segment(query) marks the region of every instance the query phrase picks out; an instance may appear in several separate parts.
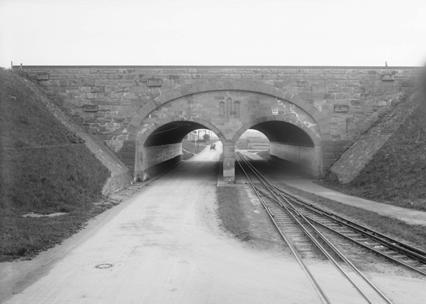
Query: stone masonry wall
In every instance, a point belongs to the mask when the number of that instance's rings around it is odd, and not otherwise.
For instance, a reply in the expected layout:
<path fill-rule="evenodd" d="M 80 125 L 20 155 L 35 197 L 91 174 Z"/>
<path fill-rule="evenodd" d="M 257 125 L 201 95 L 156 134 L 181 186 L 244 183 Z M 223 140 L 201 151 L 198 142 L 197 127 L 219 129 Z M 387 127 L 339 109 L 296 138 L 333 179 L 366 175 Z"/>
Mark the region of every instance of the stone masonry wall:
<path fill-rule="evenodd" d="M 22 71 L 56 97 L 62 108 L 76 119 L 91 132 L 106 142 L 119 156 L 125 156 L 124 162 L 130 161 L 133 147 L 128 141 L 133 141 L 143 122 L 152 111 L 180 97 L 201 92 L 223 90 L 257 92 L 289 101 L 310 115 L 318 125 L 320 132 L 323 164 L 326 169 L 365 131 L 365 127 L 373 124 L 377 119 L 377 113 L 387 111 L 413 87 L 414 79 L 420 71 L 420 68 L 386 67 L 177 67 L 119 66 L 22 66 Z M 256 108 L 252 108 L 252 117 L 256 114 Z M 276 109 L 272 107 L 269 111 L 273 114 Z"/>
<path fill-rule="evenodd" d="M 144 169 L 149 168 L 174 158 L 182 154 L 182 146 L 181 142 L 176 144 L 162 145 L 158 146 L 144 147 L 145 157 L 143 160 L 144 163 L 142 165 Z"/>
<path fill-rule="evenodd" d="M 317 171 L 318 163 L 318 159 L 316 159 L 317 155 L 312 147 L 308 147 L 289 145 L 274 142 L 270 142 L 270 154 L 279 158 L 298 164 L 303 171 L 313 176 L 318 175 L 318 169 Z"/>
<path fill-rule="evenodd" d="M 169 122 L 192 122 L 214 131 L 224 145 L 224 175 L 233 176 L 234 169 L 232 165 L 234 158 L 234 144 L 244 131 L 260 122 L 273 120 L 290 123 L 306 132 L 319 147 L 320 143 L 320 135 L 318 126 L 308 114 L 295 107 L 291 103 L 258 93 L 235 91 L 215 91 L 196 94 L 179 98 L 156 109 L 144 120 L 138 133 L 138 143 L 139 147 L 143 146 L 146 140 L 155 130 Z M 141 172 L 146 169 L 140 166 L 141 161 L 136 159 L 138 163 L 134 170 Z M 146 153 L 141 153 L 144 163 L 150 156 Z M 317 164 L 320 157 L 320 151 L 315 149 Z M 320 166 L 316 166 L 315 171 L 318 176 L 320 170 Z M 284 123 L 281 132 L 287 132 Z M 275 110 L 275 114 L 271 114 L 271 107 Z M 166 138 L 163 131 L 162 136 Z"/>
<path fill-rule="evenodd" d="M 84 144 L 94 155 L 110 172 L 110 176 L 103 187 L 102 192 L 104 196 L 124 188 L 129 185 L 131 181 L 131 177 L 129 173 L 129 169 L 119 160 L 115 154 L 106 147 L 104 143 L 97 138 L 89 134 L 79 126 L 69 119 L 63 111 L 43 94 L 39 94 L 40 99 L 53 116 L 59 121 L 68 129 L 80 138 L 84 140 Z M 28 82 L 30 88 L 35 91 L 39 90 L 39 88 Z"/>
<path fill-rule="evenodd" d="M 391 111 L 387 113 L 376 122 L 376 124 L 369 129 L 347 150 L 340 157 L 329 170 L 338 178 L 339 182 L 344 184 L 349 183 L 356 178 L 361 171 L 370 161 L 376 152 L 380 150 L 382 147 L 393 134 L 415 110 L 419 105 L 419 100 L 416 93 L 410 96 L 407 102 L 401 102 Z"/>

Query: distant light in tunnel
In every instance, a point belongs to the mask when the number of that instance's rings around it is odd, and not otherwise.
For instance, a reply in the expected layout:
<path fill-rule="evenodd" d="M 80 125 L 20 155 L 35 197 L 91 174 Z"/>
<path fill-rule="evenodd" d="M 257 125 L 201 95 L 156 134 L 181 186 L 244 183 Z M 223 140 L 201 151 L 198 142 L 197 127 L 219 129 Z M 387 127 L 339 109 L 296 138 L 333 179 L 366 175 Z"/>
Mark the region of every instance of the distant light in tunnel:
<path fill-rule="evenodd" d="M 252 129 L 248 129 L 243 133 L 237 141 L 236 144 L 236 148 L 239 149 L 245 150 L 249 150 L 268 151 L 270 146 L 270 142 L 268 138 L 261 132 L 257 130 Z"/>
<path fill-rule="evenodd" d="M 217 135 L 212 131 L 209 129 L 196 129 L 187 134 L 185 138 L 186 140 L 190 140 L 190 141 L 203 139 L 204 135 L 208 135 L 210 140 L 217 140 L 219 139 Z"/>

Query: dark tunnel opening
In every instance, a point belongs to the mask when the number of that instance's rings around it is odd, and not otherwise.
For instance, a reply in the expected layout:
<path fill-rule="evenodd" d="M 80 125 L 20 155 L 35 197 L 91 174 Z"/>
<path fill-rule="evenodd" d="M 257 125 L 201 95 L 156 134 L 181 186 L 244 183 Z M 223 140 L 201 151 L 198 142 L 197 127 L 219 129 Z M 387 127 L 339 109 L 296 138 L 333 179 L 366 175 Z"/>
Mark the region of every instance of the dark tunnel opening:
<path fill-rule="evenodd" d="M 171 144 L 180 143 L 188 133 L 197 129 L 209 129 L 201 124 L 195 122 L 185 121 L 177 121 L 175 122 L 168 123 L 160 127 L 150 134 L 150 135 L 146 140 L 144 144 L 145 147 L 165 145 Z"/>
<path fill-rule="evenodd" d="M 236 148 L 249 157 L 254 165 L 256 162 L 260 169 L 277 178 L 287 178 L 291 176 L 304 175 L 317 176 L 319 171 L 319 155 L 313 140 L 309 134 L 299 127 L 290 123 L 282 121 L 266 121 L 254 125 L 239 137 Z M 249 143 L 245 148 L 243 144 L 243 138 L 250 131 Z M 262 136 L 269 141 L 269 146 L 262 147 L 260 144 L 262 141 Z"/>
<path fill-rule="evenodd" d="M 209 162 L 212 157 L 207 151 L 212 150 L 220 156 L 222 152 L 222 145 L 215 142 L 222 142 L 217 134 L 203 124 L 191 121 L 174 121 L 165 124 L 157 128 L 148 135 L 146 139 L 139 142 L 139 148 L 136 153 L 135 177 L 139 180 L 145 180 L 149 178 L 162 173 L 174 167 L 182 161 L 189 160 L 199 162 Z M 197 159 L 193 159 L 196 155 L 200 155 Z M 201 155 L 203 151 L 207 153 Z"/>
<path fill-rule="evenodd" d="M 261 132 L 268 138 L 270 142 L 276 142 L 295 146 L 310 147 L 314 147 L 314 143 L 309 135 L 305 131 L 298 127 L 290 123 L 285 122 L 281 121 L 267 121 L 255 125 L 250 128 Z"/>

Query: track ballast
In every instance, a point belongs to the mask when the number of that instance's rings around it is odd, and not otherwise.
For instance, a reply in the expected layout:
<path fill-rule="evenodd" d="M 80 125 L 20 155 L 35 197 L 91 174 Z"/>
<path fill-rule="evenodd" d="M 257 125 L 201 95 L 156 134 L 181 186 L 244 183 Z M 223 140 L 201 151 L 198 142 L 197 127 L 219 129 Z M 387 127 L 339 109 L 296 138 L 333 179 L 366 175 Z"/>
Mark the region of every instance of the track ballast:
<path fill-rule="evenodd" d="M 246 156 L 238 151 L 237 156 L 237 163 L 281 237 L 287 245 L 311 283 L 323 303 L 333 303 L 332 298 L 325 289 L 326 284 L 321 283 L 320 274 L 316 274 L 309 266 L 309 260 L 315 257 L 319 257 L 328 261 L 343 277 L 364 303 L 393 303 L 356 265 L 359 260 L 355 256 L 360 254 L 360 250 L 371 252 L 376 256 L 421 275 L 426 277 L 426 253 L 419 249 L 393 239 L 388 236 L 356 223 L 346 218 L 323 209 L 289 193 L 273 184 L 252 164 Z M 337 246 L 336 239 L 339 239 L 339 244 L 346 241 L 350 246 L 351 250 L 342 250 L 341 246 Z M 354 252 L 353 248 L 358 248 Z"/>

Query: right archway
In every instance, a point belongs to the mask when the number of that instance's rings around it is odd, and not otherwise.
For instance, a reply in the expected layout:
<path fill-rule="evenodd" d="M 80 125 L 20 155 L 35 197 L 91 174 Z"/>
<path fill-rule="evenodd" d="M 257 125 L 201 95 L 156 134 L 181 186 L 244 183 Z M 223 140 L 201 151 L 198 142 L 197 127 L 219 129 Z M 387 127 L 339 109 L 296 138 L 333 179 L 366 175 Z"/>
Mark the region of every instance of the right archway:
<path fill-rule="evenodd" d="M 261 132 L 270 140 L 270 154 L 281 159 L 297 164 L 305 172 L 315 177 L 321 176 L 323 171 L 322 164 L 322 160 L 321 143 L 318 135 L 316 131 L 284 120 L 274 119 L 270 117 L 261 118 L 242 128 L 238 131 L 234 138 L 235 142 L 247 129 L 253 129 Z"/>

